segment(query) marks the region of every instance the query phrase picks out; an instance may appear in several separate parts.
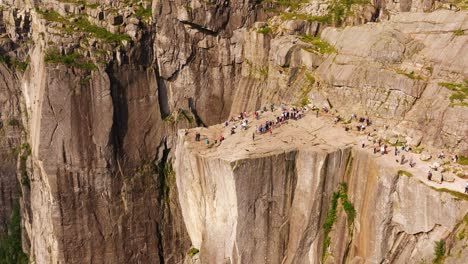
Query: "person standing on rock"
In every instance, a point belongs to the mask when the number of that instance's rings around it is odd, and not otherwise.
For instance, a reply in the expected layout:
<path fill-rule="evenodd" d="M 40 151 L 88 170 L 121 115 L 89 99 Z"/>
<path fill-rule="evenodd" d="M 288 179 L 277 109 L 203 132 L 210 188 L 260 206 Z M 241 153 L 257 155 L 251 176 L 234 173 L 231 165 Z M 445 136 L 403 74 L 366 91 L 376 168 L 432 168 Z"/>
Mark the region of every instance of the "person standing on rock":
<path fill-rule="evenodd" d="M 430 182 L 432 179 L 432 173 L 430 169 L 428 172 L 428 176 L 427 177 Z"/>
<path fill-rule="evenodd" d="M 465 187 L 465 194 L 468 194 L 468 182 Z"/>
<path fill-rule="evenodd" d="M 256 132 L 252 133 L 252 139 L 254 142 L 255 138 L 255 133 Z"/>

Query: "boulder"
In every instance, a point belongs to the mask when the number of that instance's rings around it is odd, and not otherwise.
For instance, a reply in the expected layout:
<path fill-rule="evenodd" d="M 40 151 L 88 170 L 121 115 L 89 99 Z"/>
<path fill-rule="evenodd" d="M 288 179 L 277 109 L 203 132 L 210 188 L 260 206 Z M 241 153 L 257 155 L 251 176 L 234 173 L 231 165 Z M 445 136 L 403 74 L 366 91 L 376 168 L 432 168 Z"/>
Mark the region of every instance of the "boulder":
<path fill-rule="evenodd" d="M 450 182 L 454 182 L 455 180 L 455 178 L 453 174 L 451 173 L 446 173 L 448 174 L 443 174 L 443 181 Z"/>
<path fill-rule="evenodd" d="M 442 183 L 443 178 L 443 174 L 439 171 L 434 171 L 432 172 L 432 176 L 431 180 L 438 183 Z"/>

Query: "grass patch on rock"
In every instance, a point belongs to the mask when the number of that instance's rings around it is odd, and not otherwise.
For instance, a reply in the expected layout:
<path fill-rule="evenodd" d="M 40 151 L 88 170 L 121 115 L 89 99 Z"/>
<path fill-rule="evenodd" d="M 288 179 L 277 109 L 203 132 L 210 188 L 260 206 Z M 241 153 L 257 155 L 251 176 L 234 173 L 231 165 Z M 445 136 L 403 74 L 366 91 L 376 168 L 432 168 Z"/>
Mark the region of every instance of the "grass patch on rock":
<path fill-rule="evenodd" d="M 148 19 L 152 17 L 152 12 L 151 8 L 145 8 L 141 6 L 139 8 L 135 10 L 135 14 L 138 18 L 143 19 Z"/>
<path fill-rule="evenodd" d="M 6 55 L 0 55 L 0 63 L 4 63 L 5 64 L 9 67 L 18 69 L 23 72 L 26 70 L 29 64 L 28 61 L 21 61 L 17 59 L 11 58 L 10 56 Z"/>
<path fill-rule="evenodd" d="M 325 263 L 326 258 L 328 249 L 331 243 L 330 233 L 335 222 L 337 217 L 337 210 L 339 199 L 342 203 L 343 209 L 347 215 L 349 228 L 353 222 L 356 216 L 356 211 L 354 207 L 348 198 L 347 193 L 348 188 L 346 183 L 340 183 L 339 189 L 337 192 L 333 192 L 332 196 L 331 203 L 329 210 L 327 213 L 323 226 L 324 230 L 324 236 L 322 258 L 322 262 Z"/>
<path fill-rule="evenodd" d="M 462 29 L 458 29 L 454 31 L 453 35 L 456 36 L 460 36 L 464 35 L 464 31 Z"/>
<path fill-rule="evenodd" d="M 269 35 L 272 31 L 272 29 L 268 26 L 264 26 L 258 29 L 257 30 L 258 33 L 265 35 Z"/>
<path fill-rule="evenodd" d="M 81 55 L 80 54 L 75 52 L 70 54 L 63 55 L 59 51 L 55 50 L 51 50 L 46 53 L 46 54 L 44 59 L 46 63 L 53 64 L 63 64 L 69 67 L 72 67 L 90 71 L 94 70 L 97 68 L 95 64 L 87 60 L 83 59 Z"/>
<path fill-rule="evenodd" d="M 336 49 L 331 45 L 325 41 L 321 40 L 319 37 L 315 37 L 311 35 L 302 35 L 300 39 L 302 41 L 313 45 L 314 47 L 309 48 L 305 48 L 306 51 L 315 51 L 321 54 L 327 54 L 336 52 Z"/>
<path fill-rule="evenodd" d="M 402 176 L 403 175 L 409 177 L 413 177 L 413 174 L 410 172 L 403 170 L 399 170 L 398 173 L 398 175 Z"/>
<path fill-rule="evenodd" d="M 442 192 L 447 193 L 455 197 L 456 199 L 468 201 L 468 195 L 460 192 L 451 190 L 446 188 L 437 188 L 430 186 L 428 186 L 432 189 L 438 192 Z"/>
<path fill-rule="evenodd" d="M 434 251 L 435 259 L 434 257 L 433 263 L 437 264 L 442 263 L 444 258 L 445 252 L 445 241 L 441 240 L 435 242 Z"/>
<path fill-rule="evenodd" d="M 413 71 L 409 72 L 409 73 L 403 70 L 398 69 L 397 68 L 396 73 L 403 75 L 404 75 L 409 78 L 415 80 L 421 80 L 424 79 L 420 76 L 414 73 L 416 72 Z"/>
<path fill-rule="evenodd" d="M 11 220 L 8 227 L 8 231 L 6 235 L 0 239 L 0 263 L 13 264 L 25 264 L 29 263 L 28 256 L 23 252 L 22 247 L 21 225 L 21 221 L 20 206 L 17 200 L 13 206 L 13 211 L 11 216 Z"/>
<path fill-rule="evenodd" d="M 268 3 L 272 3 L 280 7 L 287 8 L 289 8 L 289 10 L 295 10 L 299 8 L 302 4 L 307 3 L 310 1 L 308 0 L 266 0 L 263 2 Z"/>
<path fill-rule="evenodd" d="M 464 83 L 454 83 L 442 82 L 438 83 L 438 85 L 446 88 L 454 92 L 449 97 L 450 103 L 451 101 L 451 106 L 468 106 L 468 102 L 466 102 L 466 99 L 468 99 L 468 80 L 465 80 Z"/>
<path fill-rule="evenodd" d="M 195 248 L 192 247 L 192 249 L 191 247 L 187 254 L 188 256 L 192 257 L 199 253 L 199 249 Z"/>
<path fill-rule="evenodd" d="M 457 162 L 457 163 L 461 165 L 468 166 L 468 157 L 461 155 L 459 155 Z"/>
<path fill-rule="evenodd" d="M 61 29 L 69 33 L 78 32 L 84 32 L 89 34 L 92 36 L 110 43 L 112 42 L 117 43 L 125 40 L 130 41 L 131 39 L 129 35 L 123 34 L 118 34 L 109 32 L 106 28 L 100 27 L 90 23 L 88 19 L 84 16 L 80 16 L 71 20 L 68 19 L 59 14 L 57 11 L 51 10 L 46 10 L 36 9 L 36 12 L 42 16 L 46 20 L 53 22 L 59 23 L 65 25 Z"/>

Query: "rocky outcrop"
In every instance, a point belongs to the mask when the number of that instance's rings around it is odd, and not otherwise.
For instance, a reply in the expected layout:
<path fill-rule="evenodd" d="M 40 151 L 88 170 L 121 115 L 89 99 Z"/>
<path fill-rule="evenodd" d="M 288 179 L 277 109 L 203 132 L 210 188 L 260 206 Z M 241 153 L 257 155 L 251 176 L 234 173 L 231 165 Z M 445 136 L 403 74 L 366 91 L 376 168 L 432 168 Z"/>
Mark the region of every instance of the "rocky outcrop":
<path fill-rule="evenodd" d="M 456 13 L 448 11 L 440 11 L 425 15 L 417 14 L 400 14 L 391 19 L 388 23 L 374 24 L 340 30 L 328 28 L 323 32 L 322 38 L 338 48 L 337 56 L 330 56 L 317 70 L 319 78 L 326 83 L 324 90 L 332 105 L 364 114 L 383 117 L 391 123 L 400 125 L 405 134 L 424 135 L 423 141 L 436 146 L 450 146 L 465 152 L 468 146 L 462 139 L 467 137 L 467 109 L 463 102 L 459 103 L 450 98 L 453 93 L 443 83 L 463 83 L 467 76 L 465 61 L 458 55 L 466 53 L 466 35 L 456 35 L 456 30 L 464 30 L 467 26 L 466 13 Z M 354 37 L 357 33 L 360 37 L 358 42 Z M 433 52 L 441 49 L 442 53 Z M 440 22 L 443 26 L 436 26 Z M 349 101 L 350 96 L 355 99 Z"/>
<path fill-rule="evenodd" d="M 395 168 L 383 164 L 363 151 L 349 147 L 331 147 L 324 145 L 306 146 L 259 153 L 254 150 L 244 157 L 236 157 L 235 153 L 241 150 L 199 152 L 196 142 L 192 144 L 182 131 L 179 136 L 175 167 L 177 175 L 177 183 L 184 221 L 194 247 L 199 248 L 201 263 L 353 263 L 402 263 L 428 261 L 433 260 L 433 248 L 434 242 L 453 234 L 468 210 L 467 201 L 454 198 L 449 193 L 438 192 L 410 177 L 398 175 Z M 341 200 L 350 201 L 356 216 L 350 217 L 348 208 L 344 209 L 341 201 L 336 208 L 336 220 L 329 234 L 323 228 L 330 219 L 329 213 L 333 205 L 333 198 L 341 187 Z"/>

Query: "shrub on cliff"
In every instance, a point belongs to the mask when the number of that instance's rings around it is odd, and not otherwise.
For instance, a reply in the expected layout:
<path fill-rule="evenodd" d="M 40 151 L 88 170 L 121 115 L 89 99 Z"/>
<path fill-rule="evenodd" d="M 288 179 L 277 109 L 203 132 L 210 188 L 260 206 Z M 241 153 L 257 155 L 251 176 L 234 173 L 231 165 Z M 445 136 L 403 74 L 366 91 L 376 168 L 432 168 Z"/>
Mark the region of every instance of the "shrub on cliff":
<path fill-rule="evenodd" d="M 24 264 L 28 263 L 28 256 L 22 251 L 21 230 L 21 222 L 20 207 L 18 202 L 14 203 L 11 221 L 8 228 L 8 233 L 4 238 L 0 238 L 0 263 L 11 264 Z"/>
<path fill-rule="evenodd" d="M 445 254 L 445 241 L 441 240 L 440 241 L 436 241 L 434 250 L 435 258 L 433 261 L 433 263 L 437 263 L 435 264 L 441 263 Z"/>

